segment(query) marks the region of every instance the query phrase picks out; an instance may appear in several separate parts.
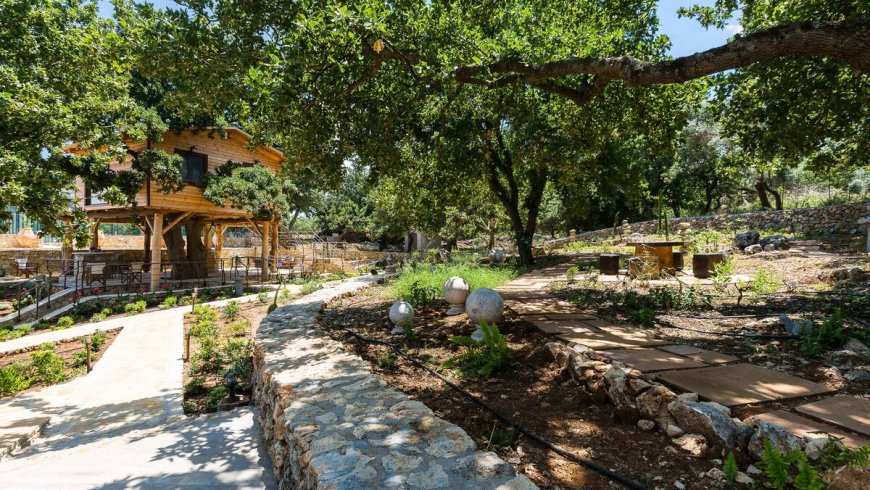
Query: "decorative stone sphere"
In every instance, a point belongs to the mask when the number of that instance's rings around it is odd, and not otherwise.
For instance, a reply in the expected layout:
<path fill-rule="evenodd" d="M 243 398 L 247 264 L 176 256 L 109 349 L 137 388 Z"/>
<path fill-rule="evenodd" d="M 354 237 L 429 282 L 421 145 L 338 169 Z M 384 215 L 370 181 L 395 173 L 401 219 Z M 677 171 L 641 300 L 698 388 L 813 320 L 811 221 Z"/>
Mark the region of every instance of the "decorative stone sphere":
<path fill-rule="evenodd" d="M 506 257 L 504 252 L 505 251 L 501 250 L 494 249 L 489 252 L 489 257 L 492 263 L 497 264 L 501 264 L 505 262 Z"/>
<path fill-rule="evenodd" d="M 470 288 L 467 282 L 461 277 L 455 276 L 447 279 L 442 287 L 442 296 L 451 306 L 447 313 L 448 316 L 458 315 L 465 312 L 465 302 L 470 293 Z"/>
<path fill-rule="evenodd" d="M 471 335 L 471 339 L 479 341 L 483 338 L 483 332 L 479 329 L 480 322 L 495 323 L 499 322 L 503 319 L 504 302 L 501 296 L 495 290 L 488 288 L 480 288 L 473 291 L 469 296 L 466 302 L 466 308 L 469 318 L 477 327 L 476 331 Z"/>
<path fill-rule="evenodd" d="M 409 303 L 402 301 L 396 301 L 391 307 L 389 311 L 389 317 L 391 321 L 395 326 L 391 333 L 403 333 L 405 326 L 413 325 L 414 315 L 414 309 Z"/>

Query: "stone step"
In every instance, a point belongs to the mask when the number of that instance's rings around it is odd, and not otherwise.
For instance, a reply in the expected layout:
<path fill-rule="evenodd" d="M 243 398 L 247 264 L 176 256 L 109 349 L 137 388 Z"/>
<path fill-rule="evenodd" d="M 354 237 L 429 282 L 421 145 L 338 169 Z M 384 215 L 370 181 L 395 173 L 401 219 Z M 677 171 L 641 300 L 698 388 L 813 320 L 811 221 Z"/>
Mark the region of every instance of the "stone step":
<path fill-rule="evenodd" d="M 870 400 L 851 396 L 837 396 L 824 399 L 797 407 L 796 411 L 804 415 L 810 416 L 829 423 L 837 425 L 866 436 L 870 436 Z"/>
<path fill-rule="evenodd" d="M 841 440 L 844 444 L 851 447 L 862 446 L 870 444 L 870 439 L 865 437 L 852 435 L 833 425 L 822 423 L 812 419 L 793 413 L 782 410 L 775 411 L 761 414 L 750 417 L 746 422 L 749 423 L 756 419 L 766 420 L 782 427 L 795 436 L 801 438 L 824 438 L 826 433 Z"/>
<path fill-rule="evenodd" d="M 598 353 L 614 361 L 619 361 L 624 363 L 629 366 L 646 373 L 659 371 L 705 367 L 709 365 L 685 357 L 670 353 L 654 348 L 637 348 L 635 349 L 625 349 L 603 350 Z"/>
<path fill-rule="evenodd" d="M 705 368 L 677 371 L 669 371 L 659 374 L 659 380 L 681 390 L 698 393 L 701 397 L 730 407 L 754 403 L 758 403 L 831 393 L 836 391 L 823 385 L 781 372 L 746 363 L 739 363 Z"/>

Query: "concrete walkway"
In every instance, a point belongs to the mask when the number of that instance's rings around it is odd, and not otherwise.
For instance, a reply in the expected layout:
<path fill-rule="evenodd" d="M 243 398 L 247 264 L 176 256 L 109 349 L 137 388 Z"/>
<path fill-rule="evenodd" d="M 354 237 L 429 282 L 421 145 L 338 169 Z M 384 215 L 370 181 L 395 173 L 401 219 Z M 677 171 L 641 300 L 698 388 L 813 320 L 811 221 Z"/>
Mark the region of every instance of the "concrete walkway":
<path fill-rule="evenodd" d="M 730 407 L 752 403 L 764 403 L 811 396 L 832 394 L 836 391 L 797 376 L 741 362 L 736 358 L 713 351 L 678 345 L 659 338 L 649 330 L 615 324 L 577 310 L 574 305 L 556 298 L 546 292 L 546 287 L 556 281 L 565 281 L 567 268 L 572 264 L 562 264 L 526 273 L 498 289 L 505 298 L 507 306 L 538 328 L 567 342 L 575 342 L 594 349 L 603 356 L 645 372 L 658 372 L 658 379 L 676 389 L 696 393 L 704 398 Z M 790 425 L 786 428 L 795 433 L 810 433 L 822 427 L 826 432 L 862 444 L 870 443 L 870 400 L 846 396 L 841 396 L 795 407 L 797 413 L 787 412 Z M 855 436 L 846 431 L 860 434 Z"/>
<path fill-rule="evenodd" d="M 268 464 L 262 464 L 258 433 L 253 410 L 237 411 L 189 420 L 182 413 L 182 372 L 183 316 L 188 307 L 159 311 L 22 338 L 35 345 L 48 339 L 77 337 L 95 329 L 124 328 L 91 373 L 68 382 L 0 402 L 0 429 L 14 427 L 23 431 L 28 424 L 44 423 L 43 416 L 51 419 L 42 437 L 20 453 L 0 462 L 0 488 L 176 488 L 186 486 L 218 488 L 266 488 L 274 485 Z M 218 306 L 231 300 L 209 303 Z"/>

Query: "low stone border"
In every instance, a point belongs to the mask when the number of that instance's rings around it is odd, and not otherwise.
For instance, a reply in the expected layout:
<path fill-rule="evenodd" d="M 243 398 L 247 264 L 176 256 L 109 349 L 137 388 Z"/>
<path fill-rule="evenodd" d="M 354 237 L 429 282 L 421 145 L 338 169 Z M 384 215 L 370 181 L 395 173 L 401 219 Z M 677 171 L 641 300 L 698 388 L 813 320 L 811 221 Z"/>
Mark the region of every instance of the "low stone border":
<path fill-rule="evenodd" d="M 444 488 L 483 489 L 529 489 L 538 488 L 524 475 L 515 475 L 512 467 L 492 452 L 477 451 L 474 441 L 460 428 L 438 417 L 423 404 L 392 388 L 371 372 L 368 364 L 357 356 L 344 351 L 341 344 L 328 338 L 317 326 L 317 316 L 327 302 L 359 290 L 378 280 L 374 275 L 346 281 L 304 297 L 276 310 L 261 322 L 255 339 L 254 360 L 254 399 L 260 410 L 259 419 L 280 489 L 348 489 L 381 488 L 431 489 Z"/>
<path fill-rule="evenodd" d="M 770 440 L 776 448 L 785 453 L 802 449 L 812 461 L 819 457 L 819 447 L 829 440 L 823 434 L 799 438 L 773 422 L 751 417 L 744 421 L 732 416 L 731 409 L 716 402 L 701 402 L 697 393 L 676 393 L 666 386 L 656 381 L 654 375 L 647 375 L 618 361 L 612 361 L 598 354 L 587 346 L 577 343 L 566 344 L 554 341 L 546 344 L 556 363 L 599 402 L 611 402 L 614 406 L 614 415 L 623 422 L 634 423 L 643 430 L 658 430 L 672 439 L 672 446 L 665 447 L 665 451 L 681 451 L 696 457 L 709 455 L 713 458 L 724 456 L 731 450 L 745 453 L 757 460 L 761 460 L 765 441 Z M 719 468 L 713 468 L 706 475 L 711 478 L 724 481 L 724 475 Z M 746 474 L 738 473 L 738 482 L 751 485 L 754 481 Z"/>

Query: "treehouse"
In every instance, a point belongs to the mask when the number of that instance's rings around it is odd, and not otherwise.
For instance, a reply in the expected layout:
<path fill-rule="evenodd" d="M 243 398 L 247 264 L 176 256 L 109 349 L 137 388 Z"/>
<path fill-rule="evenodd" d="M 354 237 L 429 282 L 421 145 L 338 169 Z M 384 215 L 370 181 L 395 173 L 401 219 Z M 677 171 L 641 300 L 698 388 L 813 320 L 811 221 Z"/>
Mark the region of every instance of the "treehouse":
<path fill-rule="evenodd" d="M 255 221 L 245 210 L 226 205 L 217 205 L 205 198 L 199 186 L 202 177 L 230 161 L 246 166 L 263 165 L 276 173 L 280 171 L 284 158 L 280 151 L 269 146 L 249 147 L 252 136 L 237 128 L 227 127 L 224 138 L 217 130 L 166 131 L 161 142 L 126 141 L 127 157 L 122 161 L 111 162 L 110 169 L 118 171 L 130 169 L 139 154 L 148 148 L 163 149 L 166 153 L 178 155 L 183 159 L 182 174 L 184 185 L 180 190 L 164 193 L 157 181 L 147 180 L 135 196 L 134 204 L 127 206 L 115 206 L 104 201 L 98 192 L 92 192 L 80 177 L 76 181 L 76 198 L 87 214 L 93 228 L 91 250 L 76 258 L 77 262 L 99 263 L 99 223 L 130 223 L 139 227 L 144 235 L 143 261 L 128 266 L 129 274 L 139 274 L 139 281 L 150 284 L 151 291 L 158 290 L 163 276 L 178 279 L 207 277 L 209 272 L 217 266 L 222 269 L 223 234 L 226 228 L 236 226 L 250 228 L 261 237 L 262 249 L 259 266 L 262 275 L 266 273 L 269 256 L 277 256 L 278 222 Z M 162 252 L 165 244 L 165 260 Z"/>

